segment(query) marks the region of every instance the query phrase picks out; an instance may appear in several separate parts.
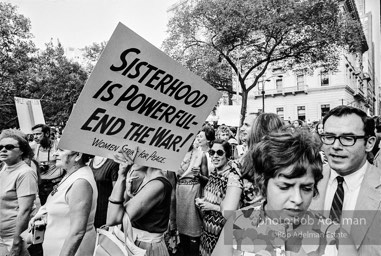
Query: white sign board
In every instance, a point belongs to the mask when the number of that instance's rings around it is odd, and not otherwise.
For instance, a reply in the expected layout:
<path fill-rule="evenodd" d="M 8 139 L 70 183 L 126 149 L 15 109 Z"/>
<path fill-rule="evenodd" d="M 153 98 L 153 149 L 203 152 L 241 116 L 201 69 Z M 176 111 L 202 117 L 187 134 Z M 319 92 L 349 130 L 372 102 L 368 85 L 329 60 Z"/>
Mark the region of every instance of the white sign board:
<path fill-rule="evenodd" d="M 175 171 L 179 168 L 180 164 L 192 141 L 221 95 L 217 90 L 170 58 L 161 51 L 122 24 L 119 23 L 82 91 L 78 100 L 72 112 L 58 147 L 110 158 L 119 150 L 123 150 L 133 156 L 137 145 L 139 149 L 135 160 L 137 164 Z"/>
<path fill-rule="evenodd" d="M 224 124 L 228 126 L 237 127 L 239 126 L 240 118 L 241 105 L 221 105 L 217 108 L 216 113 L 217 117 L 218 115 L 218 125 L 220 125 Z"/>
<path fill-rule="evenodd" d="M 45 124 L 45 122 L 40 101 L 41 100 L 35 99 L 29 99 L 17 97 L 13 97 L 15 98 L 15 102 L 18 120 L 20 128 L 20 130 L 26 134 L 30 134 L 31 133 L 31 129 L 34 125 L 39 124 Z"/>

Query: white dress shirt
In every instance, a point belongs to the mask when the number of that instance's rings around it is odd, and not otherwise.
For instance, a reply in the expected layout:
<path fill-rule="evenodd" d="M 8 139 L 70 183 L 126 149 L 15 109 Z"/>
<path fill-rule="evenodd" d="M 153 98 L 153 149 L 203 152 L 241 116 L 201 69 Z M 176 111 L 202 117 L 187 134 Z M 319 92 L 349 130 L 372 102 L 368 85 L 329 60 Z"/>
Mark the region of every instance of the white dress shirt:
<path fill-rule="evenodd" d="M 355 208 L 360 189 L 364 176 L 369 164 L 367 160 L 366 163 L 357 171 L 349 175 L 343 176 L 344 180 L 343 184 L 344 192 L 343 212 L 346 211 L 353 211 Z M 338 183 L 336 177 L 340 175 L 332 169 L 330 171 L 330 177 L 328 183 L 324 205 L 324 210 L 329 212 L 331 208 L 333 200 L 337 187 Z"/>

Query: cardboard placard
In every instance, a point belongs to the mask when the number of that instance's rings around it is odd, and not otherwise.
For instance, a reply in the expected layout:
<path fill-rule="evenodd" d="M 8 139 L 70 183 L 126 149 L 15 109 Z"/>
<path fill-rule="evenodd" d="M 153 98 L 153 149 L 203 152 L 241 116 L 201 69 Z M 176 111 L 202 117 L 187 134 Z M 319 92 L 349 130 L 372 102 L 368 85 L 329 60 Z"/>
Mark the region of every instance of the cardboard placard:
<path fill-rule="evenodd" d="M 59 147 L 72 150 L 110 158 L 119 150 L 123 150 L 132 156 L 138 145 L 138 151 L 135 163 L 167 170 L 176 171 L 195 136 L 220 97 L 221 93 L 194 74 L 186 69 L 121 23 L 119 23 L 82 91 L 60 140 Z"/>
<path fill-rule="evenodd" d="M 34 125 L 39 124 L 45 124 L 45 121 L 41 105 L 40 100 L 36 99 L 30 99 L 17 97 L 13 97 L 15 98 L 15 102 L 18 120 L 20 128 L 21 131 L 26 134 L 30 134 L 31 133 L 31 129 Z"/>

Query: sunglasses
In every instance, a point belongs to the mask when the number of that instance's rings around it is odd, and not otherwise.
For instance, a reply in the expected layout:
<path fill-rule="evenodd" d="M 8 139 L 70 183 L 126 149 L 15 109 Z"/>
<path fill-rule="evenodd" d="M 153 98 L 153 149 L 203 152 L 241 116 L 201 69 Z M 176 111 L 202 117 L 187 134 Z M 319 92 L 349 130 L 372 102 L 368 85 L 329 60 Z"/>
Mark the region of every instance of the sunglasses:
<path fill-rule="evenodd" d="M 20 148 L 11 144 L 6 144 L 8 145 L 0 145 L 0 151 L 4 148 L 7 150 L 12 150 L 16 148 Z"/>
<path fill-rule="evenodd" d="M 211 150 L 208 151 L 209 155 L 212 156 L 213 156 L 217 153 L 218 156 L 223 156 L 225 153 L 226 152 L 220 149 L 216 151 L 211 149 Z"/>

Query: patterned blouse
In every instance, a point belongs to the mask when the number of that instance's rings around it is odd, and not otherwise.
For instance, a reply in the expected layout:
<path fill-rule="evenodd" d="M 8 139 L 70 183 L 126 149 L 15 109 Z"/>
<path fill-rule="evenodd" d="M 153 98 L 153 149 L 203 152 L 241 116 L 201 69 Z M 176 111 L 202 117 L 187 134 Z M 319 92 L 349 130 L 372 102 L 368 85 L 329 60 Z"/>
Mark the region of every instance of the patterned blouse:
<path fill-rule="evenodd" d="M 314 213 L 307 211 L 301 220 L 299 225 L 288 223 L 279 223 L 279 221 L 271 219 L 265 215 L 264 208 L 265 202 L 263 201 L 251 206 L 236 211 L 232 218 L 234 219 L 232 237 L 227 239 L 232 241 L 234 256 L 255 255 L 281 256 L 292 255 L 337 255 L 337 246 L 339 238 L 349 234 L 340 231 L 340 226 L 332 221 Z"/>

